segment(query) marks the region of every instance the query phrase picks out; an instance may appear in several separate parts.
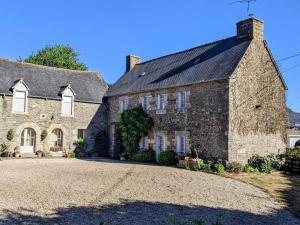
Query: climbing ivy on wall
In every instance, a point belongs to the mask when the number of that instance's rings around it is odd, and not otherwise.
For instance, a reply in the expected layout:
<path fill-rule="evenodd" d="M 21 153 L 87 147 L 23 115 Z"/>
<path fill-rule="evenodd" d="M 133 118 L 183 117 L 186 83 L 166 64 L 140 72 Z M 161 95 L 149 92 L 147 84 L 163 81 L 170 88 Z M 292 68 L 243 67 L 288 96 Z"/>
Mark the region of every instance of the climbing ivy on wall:
<path fill-rule="evenodd" d="M 141 138 L 147 136 L 149 132 L 153 127 L 154 123 L 153 124 L 153 119 L 145 112 L 141 106 L 139 106 L 127 110 L 121 113 L 119 117 L 117 125 L 121 131 L 122 145 L 124 146 L 126 154 L 131 158 L 138 150 L 139 146 L 139 142 Z"/>

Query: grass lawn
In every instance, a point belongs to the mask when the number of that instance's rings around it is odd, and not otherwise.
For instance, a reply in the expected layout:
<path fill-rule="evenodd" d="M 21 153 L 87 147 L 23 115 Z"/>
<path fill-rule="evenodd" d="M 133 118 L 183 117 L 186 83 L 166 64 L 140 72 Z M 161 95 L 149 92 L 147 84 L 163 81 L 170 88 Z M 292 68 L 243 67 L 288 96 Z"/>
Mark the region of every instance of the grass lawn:
<path fill-rule="evenodd" d="M 300 217 L 300 175 L 290 175 L 283 172 L 274 172 L 270 174 L 256 173 L 243 173 L 239 174 L 225 173 L 224 176 L 248 183 L 263 189 L 269 193 L 273 197 L 278 201 L 286 205 L 286 207 L 292 211 L 296 216 Z"/>

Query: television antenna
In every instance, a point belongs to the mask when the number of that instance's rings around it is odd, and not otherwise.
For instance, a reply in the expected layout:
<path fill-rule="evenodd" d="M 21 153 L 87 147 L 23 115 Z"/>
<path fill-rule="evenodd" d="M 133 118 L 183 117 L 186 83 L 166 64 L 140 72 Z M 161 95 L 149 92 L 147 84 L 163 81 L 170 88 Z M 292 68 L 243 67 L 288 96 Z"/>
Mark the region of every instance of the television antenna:
<path fill-rule="evenodd" d="M 251 3 L 256 1 L 258 0 L 240 0 L 238 1 L 231 2 L 228 4 L 232 4 L 243 3 L 241 4 L 247 3 L 247 13 L 248 17 L 252 17 L 255 15 L 252 13 L 250 13 L 250 7 Z"/>

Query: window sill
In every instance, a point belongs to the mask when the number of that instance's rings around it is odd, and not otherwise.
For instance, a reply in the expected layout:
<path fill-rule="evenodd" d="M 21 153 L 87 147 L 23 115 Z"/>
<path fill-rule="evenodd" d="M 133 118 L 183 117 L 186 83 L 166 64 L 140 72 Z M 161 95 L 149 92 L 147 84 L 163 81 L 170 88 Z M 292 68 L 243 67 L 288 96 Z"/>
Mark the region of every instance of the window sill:
<path fill-rule="evenodd" d="M 166 109 L 158 109 L 160 110 L 156 110 L 156 114 L 166 114 Z"/>
<path fill-rule="evenodd" d="M 187 108 L 178 108 L 177 111 L 177 113 L 186 113 L 187 112 Z"/>
<path fill-rule="evenodd" d="M 66 117 L 73 118 L 75 116 L 73 115 L 65 115 L 61 114 L 61 117 Z"/>
<path fill-rule="evenodd" d="M 28 115 L 28 112 L 11 112 L 14 114 L 24 115 Z"/>

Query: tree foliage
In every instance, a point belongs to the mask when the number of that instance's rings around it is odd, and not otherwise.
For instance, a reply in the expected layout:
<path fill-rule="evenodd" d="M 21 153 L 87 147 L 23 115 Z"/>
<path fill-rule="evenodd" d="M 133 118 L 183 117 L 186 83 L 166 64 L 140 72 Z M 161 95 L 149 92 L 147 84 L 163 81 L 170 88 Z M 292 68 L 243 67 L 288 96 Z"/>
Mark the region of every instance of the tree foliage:
<path fill-rule="evenodd" d="M 35 64 L 48 66 L 62 68 L 77 70 L 87 70 L 87 66 L 85 64 L 81 63 L 78 61 L 79 53 L 77 53 L 74 49 L 69 46 L 61 45 L 55 45 L 53 46 L 47 46 L 36 53 L 31 54 L 28 58 L 24 60 L 26 62 Z"/>
<path fill-rule="evenodd" d="M 149 131 L 151 130 L 154 124 L 152 118 L 143 110 L 141 106 L 137 106 L 139 107 L 132 108 L 125 111 L 121 113 L 118 122 L 118 126 L 121 131 L 122 144 L 124 147 L 126 152 L 130 159 L 138 150 L 139 140 L 143 137 L 147 136 Z"/>

